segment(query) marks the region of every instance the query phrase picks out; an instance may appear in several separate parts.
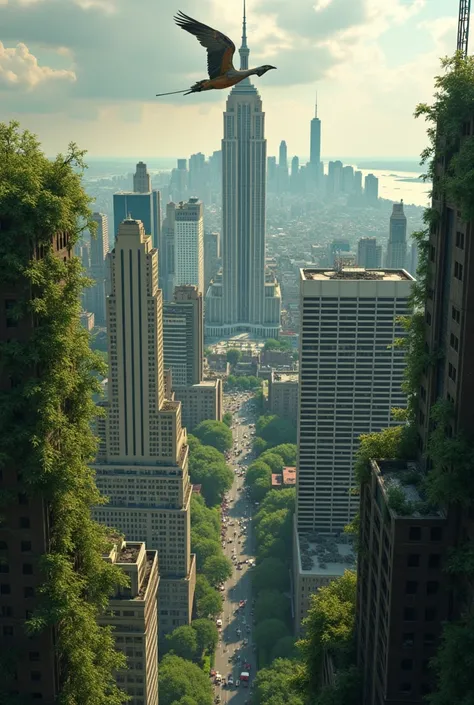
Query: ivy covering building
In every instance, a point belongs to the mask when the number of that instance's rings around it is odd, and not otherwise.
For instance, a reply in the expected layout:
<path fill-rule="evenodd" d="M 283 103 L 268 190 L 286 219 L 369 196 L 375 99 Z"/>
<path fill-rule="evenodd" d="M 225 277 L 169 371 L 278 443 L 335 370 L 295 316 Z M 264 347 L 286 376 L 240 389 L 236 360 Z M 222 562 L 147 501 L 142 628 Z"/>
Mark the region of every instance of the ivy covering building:
<path fill-rule="evenodd" d="M 79 260 L 71 254 L 83 227 L 91 227 L 88 197 L 81 186 L 82 153 L 71 143 L 66 154 L 48 161 L 34 136 L 14 124 L 0 124 L 0 579 L 0 703 L 10 705 L 40 701 L 45 705 L 118 705 L 125 700 L 114 679 L 113 672 L 124 665 L 124 657 L 115 650 L 110 629 L 97 626 L 97 616 L 106 608 L 109 597 L 124 580 L 122 572 L 101 558 L 107 547 L 106 529 L 91 520 L 90 507 L 101 502 L 89 464 L 96 453 L 96 441 L 90 429 L 95 410 L 91 395 L 99 389 L 94 373 L 102 368 L 100 360 L 89 348 L 88 334 L 80 325 L 80 295 L 85 284 Z"/>
<path fill-rule="evenodd" d="M 363 439 L 360 458 L 361 502 L 357 614 L 358 661 L 364 678 L 364 705 L 422 703 L 427 695 L 433 705 L 465 705 L 474 702 L 474 680 L 472 676 L 472 654 L 474 650 L 474 616 L 472 610 L 474 567 L 474 415 L 472 405 L 474 382 L 472 363 L 474 352 L 474 250 L 472 241 L 474 214 L 474 58 L 465 58 L 459 53 L 443 62 L 443 74 L 437 78 L 434 104 L 418 106 L 416 114 L 428 120 L 430 145 L 422 155 L 433 183 L 432 206 L 425 214 L 426 230 L 418 234 L 420 263 L 413 301 L 417 313 L 408 324 L 408 365 L 406 383 L 409 400 L 406 427 Z M 369 463 L 369 458 L 393 458 Z"/>

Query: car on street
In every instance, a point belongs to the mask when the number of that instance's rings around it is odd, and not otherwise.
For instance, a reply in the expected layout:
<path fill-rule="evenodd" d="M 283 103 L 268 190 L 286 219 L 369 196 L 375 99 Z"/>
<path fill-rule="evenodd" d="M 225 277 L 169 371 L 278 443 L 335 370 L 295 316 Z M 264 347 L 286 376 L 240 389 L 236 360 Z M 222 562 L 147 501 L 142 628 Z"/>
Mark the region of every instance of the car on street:
<path fill-rule="evenodd" d="M 234 684 L 234 682 L 232 674 L 229 674 L 228 677 L 227 682 L 229 686 L 233 686 Z"/>

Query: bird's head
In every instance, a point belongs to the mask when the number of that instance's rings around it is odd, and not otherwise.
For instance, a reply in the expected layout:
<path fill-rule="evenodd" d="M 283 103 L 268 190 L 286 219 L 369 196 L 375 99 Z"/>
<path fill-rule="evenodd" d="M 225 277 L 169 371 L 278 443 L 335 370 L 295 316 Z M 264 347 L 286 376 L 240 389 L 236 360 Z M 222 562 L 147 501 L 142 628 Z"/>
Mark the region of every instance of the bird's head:
<path fill-rule="evenodd" d="M 255 71 L 258 76 L 262 76 L 267 72 L 272 69 L 276 69 L 276 67 L 269 65 L 264 65 L 257 67 Z"/>

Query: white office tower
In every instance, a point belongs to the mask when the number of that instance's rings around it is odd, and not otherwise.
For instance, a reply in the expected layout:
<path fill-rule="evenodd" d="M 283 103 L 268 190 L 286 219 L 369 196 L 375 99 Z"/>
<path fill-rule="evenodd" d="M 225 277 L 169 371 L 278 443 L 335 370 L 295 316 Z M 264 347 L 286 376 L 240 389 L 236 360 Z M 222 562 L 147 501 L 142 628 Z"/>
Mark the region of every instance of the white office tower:
<path fill-rule="evenodd" d="M 108 220 L 106 215 L 98 212 L 93 212 L 92 219 L 97 225 L 95 234 L 91 237 L 90 246 L 90 265 L 89 274 L 95 283 L 86 293 L 88 304 L 88 310 L 93 312 L 96 326 L 106 326 L 106 291 L 105 287 L 106 273 L 106 256 L 109 249 Z"/>
<path fill-rule="evenodd" d="M 133 189 L 134 193 L 150 193 L 152 189 L 151 186 L 151 179 L 149 173 L 148 173 L 146 164 L 141 161 L 136 164 L 136 171 L 133 177 Z"/>
<path fill-rule="evenodd" d="M 175 269 L 174 282 L 175 286 L 188 285 L 195 285 L 201 295 L 204 291 L 204 238 L 203 205 L 197 198 L 193 197 L 186 202 L 180 202 L 177 206 L 175 212 Z"/>
<path fill-rule="evenodd" d="M 297 497 L 297 523 L 299 531 L 339 532 L 352 519 L 358 509 L 358 498 L 348 492 L 355 484 L 353 473 L 354 461 L 361 434 L 379 430 L 396 423 L 391 416 L 391 408 L 406 406 L 406 398 L 401 389 L 405 364 L 404 351 L 393 345 L 395 339 L 405 335 L 395 318 L 409 313 L 409 297 L 414 279 L 405 272 L 350 268 L 339 271 L 318 269 L 301 270 L 300 308 L 301 312 L 299 442 Z"/>
<path fill-rule="evenodd" d="M 354 467 L 360 435 L 380 430 L 396 424 L 391 414 L 392 407 L 406 407 L 406 398 L 401 388 L 404 377 L 405 351 L 393 345 L 395 339 L 406 334 L 396 322 L 396 317 L 410 314 L 409 298 L 414 279 L 404 271 L 366 270 L 362 268 L 342 268 L 341 270 L 309 269 L 300 270 L 300 310 L 301 316 L 297 480 L 294 556 L 295 626 L 297 631 L 308 607 L 310 593 L 340 575 L 355 562 L 354 553 L 343 532 L 344 528 L 358 512 L 359 498 L 349 491 L 356 485 Z"/>
<path fill-rule="evenodd" d="M 404 213 L 403 200 L 399 203 L 394 203 L 392 213 L 390 217 L 390 226 L 388 243 L 387 248 L 387 268 L 397 269 L 406 267 L 407 263 L 407 242 L 406 238 L 407 232 L 407 220 Z"/>
<path fill-rule="evenodd" d="M 232 89 L 228 97 L 224 117 L 224 137 L 222 141 L 222 170 L 223 178 L 222 201 L 222 277 L 217 276 L 209 288 L 206 297 L 206 334 L 212 338 L 246 332 L 259 337 L 279 337 L 281 299 L 279 286 L 272 274 L 265 269 L 266 160 L 266 142 L 264 128 L 264 115 L 260 95 L 247 77 Z M 240 51 L 242 69 L 247 69 L 249 50 L 247 46 L 244 14 L 242 45 Z"/>
<path fill-rule="evenodd" d="M 357 266 L 369 269 L 381 268 L 382 264 L 382 250 L 381 246 L 378 246 L 376 238 L 372 237 L 365 237 L 358 240 L 357 261 Z"/>
<path fill-rule="evenodd" d="M 98 424 L 100 447 L 94 468 L 98 487 L 110 502 L 94 510 L 95 519 L 124 533 L 127 541 L 145 541 L 149 550 L 158 550 L 160 575 L 159 600 L 158 604 L 160 629 L 166 632 L 182 624 L 188 624 L 191 618 L 195 578 L 195 559 L 190 554 L 190 513 L 191 487 L 188 474 L 188 447 L 186 441 L 186 429 L 181 426 L 181 403 L 165 399 L 163 355 L 162 312 L 162 293 L 158 286 L 158 253 L 140 221 L 129 219 L 120 224 L 114 250 L 108 256 L 110 268 L 110 290 L 107 300 L 107 321 L 109 336 L 109 368 L 107 414 Z"/>

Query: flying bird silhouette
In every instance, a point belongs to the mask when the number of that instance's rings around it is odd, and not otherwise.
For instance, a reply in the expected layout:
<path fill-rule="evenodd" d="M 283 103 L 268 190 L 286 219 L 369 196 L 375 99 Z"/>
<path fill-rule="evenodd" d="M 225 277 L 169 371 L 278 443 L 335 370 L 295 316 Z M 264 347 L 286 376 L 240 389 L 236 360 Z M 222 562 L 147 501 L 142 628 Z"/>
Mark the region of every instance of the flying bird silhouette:
<path fill-rule="evenodd" d="M 222 33 L 194 19 L 179 11 L 174 18 L 177 25 L 195 36 L 203 47 L 207 49 L 207 65 L 209 78 L 197 82 L 189 89 L 158 94 L 157 97 L 182 93 L 186 95 L 193 93 L 216 89 L 225 89 L 235 85 L 247 77 L 252 75 L 263 76 L 267 71 L 277 68 L 268 64 L 249 69 L 245 68 L 237 69 L 233 66 L 233 58 L 236 48 L 231 39 Z M 244 29 L 245 27 L 245 5 L 244 7 Z"/>

